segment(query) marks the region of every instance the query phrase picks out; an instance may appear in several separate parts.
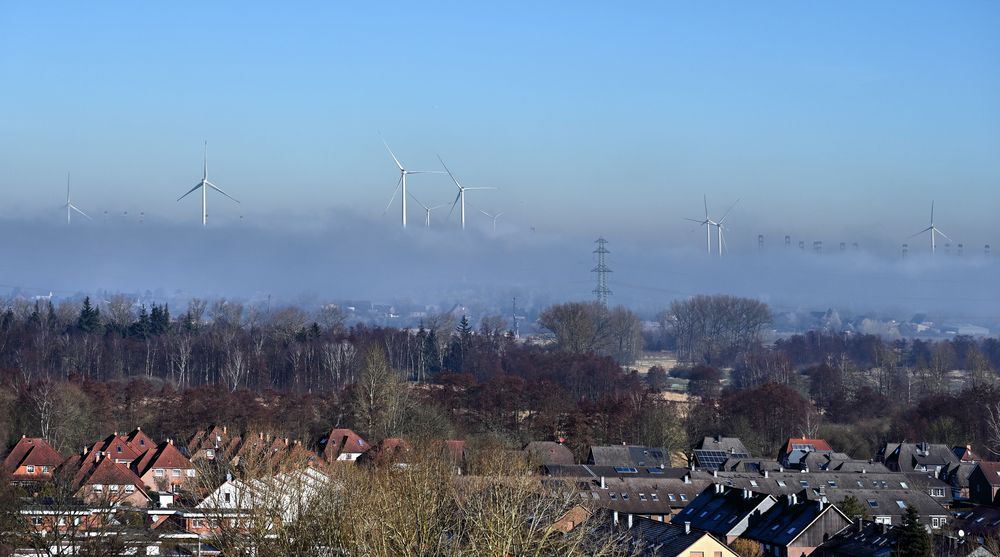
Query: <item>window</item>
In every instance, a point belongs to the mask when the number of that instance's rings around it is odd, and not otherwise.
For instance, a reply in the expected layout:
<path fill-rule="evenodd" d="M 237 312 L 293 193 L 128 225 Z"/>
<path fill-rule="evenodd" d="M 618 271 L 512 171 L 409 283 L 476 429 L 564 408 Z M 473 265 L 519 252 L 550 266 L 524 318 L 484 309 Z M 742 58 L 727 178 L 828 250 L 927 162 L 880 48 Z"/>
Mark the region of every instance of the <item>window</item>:
<path fill-rule="evenodd" d="M 686 494 L 680 494 L 679 496 L 681 501 L 687 501 L 687 499 Z"/>
<path fill-rule="evenodd" d="M 32 474 L 35 472 L 35 467 L 32 465 L 28 465 L 26 468 L 27 473 Z"/>
<path fill-rule="evenodd" d="M 179 469 L 172 469 L 172 476 L 176 478 L 181 476 L 181 470 Z"/>
<path fill-rule="evenodd" d="M 934 528 L 938 528 L 941 526 L 940 519 L 937 517 L 932 517 L 932 527 Z"/>
<path fill-rule="evenodd" d="M 786 487 L 786 485 L 785 481 L 781 480 L 777 480 L 777 483 L 779 487 Z"/>
<path fill-rule="evenodd" d="M 708 513 L 707 509 L 706 511 L 701 512 L 699 515 L 700 518 L 704 518 Z"/>
<path fill-rule="evenodd" d="M 617 500 L 617 494 L 614 492 L 609 492 L 609 496 L 611 500 Z"/>
<path fill-rule="evenodd" d="M 795 533 L 796 529 L 796 527 L 790 527 L 786 532 L 786 534 L 790 535 Z"/>
<path fill-rule="evenodd" d="M 191 524 L 192 528 L 201 528 L 202 526 L 202 520 L 200 519 L 192 519 Z"/>
<path fill-rule="evenodd" d="M 42 469 L 42 473 L 45 474 L 49 473 L 49 466 L 43 466 Z"/>
<path fill-rule="evenodd" d="M 689 555 L 691 557 L 705 557 L 705 553 L 702 551 L 691 551 Z"/>
<path fill-rule="evenodd" d="M 672 494 L 668 494 L 668 497 L 669 501 L 675 501 L 676 499 L 675 495 L 671 493 Z"/>
<path fill-rule="evenodd" d="M 874 499 L 869 499 L 868 498 L 867 503 L 870 507 L 871 508 L 878 508 L 878 501 Z"/>
<path fill-rule="evenodd" d="M 658 494 L 654 493 L 652 493 L 651 496 L 652 501 L 657 502 L 659 501 Z"/>
<path fill-rule="evenodd" d="M 193 469 L 186 469 L 186 476 L 189 477 L 194 477 L 195 475 L 195 470 Z"/>
<path fill-rule="evenodd" d="M 776 531 L 780 526 L 780 524 L 776 524 L 772 526 L 770 530 L 772 531 Z"/>
<path fill-rule="evenodd" d="M 721 518 L 722 514 L 723 513 L 717 513 L 713 518 L 712 520 L 714 521 L 718 521 Z"/>
<path fill-rule="evenodd" d="M 41 517 L 32 517 L 32 524 L 35 526 L 41 526 L 43 523 L 43 518 Z"/>
<path fill-rule="evenodd" d="M 859 480 L 858 479 L 857 484 L 859 488 L 863 488 L 865 487 L 863 483 L 863 481 Z"/>
<path fill-rule="evenodd" d="M 627 500 L 629 499 L 629 495 L 626 493 L 622 492 L 621 494 L 622 500 Z"/>
<path fill-rule="evenodd" d="M 810 487 L 809 486 L 809 482 L 806 480 L 800 480 L 799 482 L 801 487 L 806 488 Z"/>
<path fill-rule="evenodd" d="M 828 480 L 827 483 L 829 487 L 834 488 L 838 488 L 838 482 L 834 480 Z"/>
<path fill-rule="evenodd" d="M 899 482 L 901 488 L 904 489 L 909 489 L 907 484 L 908 483 L 900 481 L 902 482 Z"/>
<path fill-rule="evenodd" d="M 164 469 L 156 468 L 158 469 L 154 469 L 154 475 L 157 477 L 163 477 L 164 475 Z"/>
<path fill-rule="evenodd" d="M 135 486 L 130 484 L 125 486 L 125 492 L 130 493 L 134 493 L 135 491 Z"/>
<path fill-rule="evenodd" d="M 901 500 L 897 500 L 896 502 L 897 506 L 901 509 L 906 509 L 906 504 L 905 502 Z"/>
<path fill-rule="evenodd" d="M 118 492 L 120 486 L 115 484 L 111 484 L 108 486 L 110 492 Z"/>
<path fill-rule="evenodd" d="M 873 519 L 876 524 L 880 524 L 891 525 L 891 517 L 889 516 L 877 516 Z"/>
<path fill-rule="evenodd" d="M 123 451 L 122 447 L 121 445 L 117 445 L 116 448 L 116 452 L 118 453 L 122 453 Z"/>
<path fill-rule="evenodd" d="M 215 454 L 214 449 L 207 449 L 206 452 L 206 454 L 208 458 L 214 458 Z"/>
<path fill-rule="evenodd" d="M 934 497 L 944 497 L 944 488 L 932 488 L 931 491 L 931 495 Z"/>
<path fill-rule="evenodd" d="M 96 492 L 102 492 L 103 490 L 103 485 L 101 484 L 95 484 L 92 486 L 92 490 Z"/>
<path fill-rule="evenodd" d="M 616 466 L 614 469 L 616 473 L 623 474 L 634 474 L 639 473 L 637 469 L 633 467 L 627 467 Z"/>
<path fill-rule="evenodd" d="M 640 501 L 646 501 L 647 499 L 645 494 L 643 493 L 639 493 L 639 497 Z"/>
<path fill-rule="evenodd" d="M 758 487 L 758 484 L 756 480 L 750 480 L 750 485 L 753 487 Z"/>
<path fill-rule="evenodd" d="M 225 492 L 224 495 L 224 502 L 226 503 L 230 503 L 231 501 L 231 493 L 227 492 Z"/>

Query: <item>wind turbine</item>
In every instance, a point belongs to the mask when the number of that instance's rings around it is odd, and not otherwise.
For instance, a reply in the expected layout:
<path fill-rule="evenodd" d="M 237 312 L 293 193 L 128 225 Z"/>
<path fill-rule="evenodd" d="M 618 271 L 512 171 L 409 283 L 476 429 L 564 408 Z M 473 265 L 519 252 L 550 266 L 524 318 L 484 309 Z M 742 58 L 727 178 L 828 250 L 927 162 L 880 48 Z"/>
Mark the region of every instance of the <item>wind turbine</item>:
<path fill-rule="evenodd" d="M 207 179 L 207 140 L 204 148 L 204 168 L 202 180 L 177 200 L 178 202 L 191 193 L 200 188 L 202 189 L 202 208 L 203 226 L 207 226 L 207 190 L 211 188 L 239 204 L 240 202 L 222 190 Z"/>
<path fill-rule="evenodd" d="M 70 190 L 70 176 L 67 172 L 67 198 L 65 206 L 67 213 L 67 224 L 71 224 L 71 220 L 72 212 L 75 211 L 89 220 L 93 220 L 91 217 L 71 203 Z"/>
<path fill-rule="evenodd" d="M 465 227 L 466 216 L 465 203 L 465 192 L 473 190 L 495 190 L 495 187 L 467 187 L 460 184 L 456 177 L 452 174 L 439 155 L 438 156 L 439 160 L 446 171 L 459 190 L 454 202 L 453 202 L 451 211 L 449 213 L 449 219 L 456 205 L 461 201 L 461 209 L 460 213 L 461 217 L 461 226 L 464 231 Z"/>
<path fill-rule="evenodd" d="M 440 174 L 440 171 L 414 171 L 405 169 L 399 160 L 390 149 L 384 138 L 382 138 L 383 143 L 399 169 L 400 173 L 400 178 L 387 206 L 384 212 L 387 211 L 393 202 L 397 193 L 402 189 L 401 196 L 401 218 L 402 228 L 406 229 L 407 221 L 407 198 L 406 179 L 409 174 L 421 174 L 425 173 Z"/>
<path fill-rule="evenodd" d="M 484 214 L 492 219 L 492 233 L 495 234 L 496 232 L 496 224 L 497 220 L 504 212 L 499 212 L 495 214 L 491 214 L 483 210 L 479 210 Z"/>
<path fill-rule="evenodd" d="M 722 218 L 717 222 L 710 218 L 707 205 L 707 196 L 704 196 L 704 203 L 705 215 L 704 219 L 693 219 L 689 218 L 685 219 L 706 226 L 706 231 L 707 251 L 711 255 L 712 243 L 712 237 L 711 230 L 713 226 L 717 228 L 718 244 L 718 253 L 721 258 L 724 249 L 723 224 L 731 210 L 739 203 L 739 199 L 724 213 Z"/>
<path fill-rule="evenodd" d="M 431 212 L 434 210 L 445 207 L 448 205 L 447 203 L 441 204 L 431 207 L 425 205 L 421 202 L 411 193 L 410 196 L 413 200 L 425 210 L 425 227 L 430 227 L 430 222 Z"/>
<path fill-rule="evenodd" d="M 929 231 L 931 232 L 931 242 L 932 254 L 935 253 L 936 247 L 935 234 L 939 234 L 950 241 L 951 239 L 944 233 L 934 225 L 934 201 L 932 201 L 931 211 L 930 226 L 910 236 L 909 239 Z"/>

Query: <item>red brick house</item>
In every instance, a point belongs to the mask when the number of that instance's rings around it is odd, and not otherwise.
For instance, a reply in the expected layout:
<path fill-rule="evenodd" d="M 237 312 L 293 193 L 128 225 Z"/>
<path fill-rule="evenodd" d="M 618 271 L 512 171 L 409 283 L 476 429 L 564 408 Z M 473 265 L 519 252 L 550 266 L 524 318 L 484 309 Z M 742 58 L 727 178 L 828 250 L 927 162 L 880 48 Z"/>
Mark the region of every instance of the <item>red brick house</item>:
<path fill-rule="evenodd" d="M 145 450 L 140 448 L 132 443 L 126 436 L 116 432 L 111 435 L 99 441 L 90 447 L 88 454 L 93 453 L 100 455 L 109 454 L 117 463 L 129 466 L 133 464 Z"/>
<path fill-rule="evenodd" d="M 99 455 L 95 453 L 76 455 L 66 462 L 71 467 L 79 466 L 73 479 L 73 487 L 77 490 L 75 495 L 90 504 L 124 505 L 143 508 L 148 506 L 150 499 L 140 478 L 125 465 L 117 462 L 108 454 Z"/>
<path fill-rule="evenodd" d="M 4 469 L 11 477 L 11 481 L 17 482 L 34 481 L 44 481 L 52 479 L 55 470 L 65 459 L 43 439 L 23 436 L 14 446 L 3 462 Z"/>
<path fill-rule="evenodd" d="M 133 431 L 126 435 L 125 439 L 141 452 L 143 452 L 148 449 L 156 446 L 156 443 L 146 432 L 142 431 L 141 426 L 137 426 Z"/>
<path fill-rule="evenodd" d="M 188 482 L 193 480 L 196 476 L 197 472 L 194 466 L 174 445 L 171 440 L 149 449 L 139 457 L 132 467 L 147 488 L 162 491 L 179 491 Z"/>

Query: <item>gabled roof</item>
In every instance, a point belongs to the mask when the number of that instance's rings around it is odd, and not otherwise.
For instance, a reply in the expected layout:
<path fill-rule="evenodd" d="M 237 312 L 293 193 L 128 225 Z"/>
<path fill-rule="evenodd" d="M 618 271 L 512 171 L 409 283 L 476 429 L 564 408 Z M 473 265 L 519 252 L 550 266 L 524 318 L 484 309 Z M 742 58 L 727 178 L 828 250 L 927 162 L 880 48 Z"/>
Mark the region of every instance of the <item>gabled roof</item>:
<path fill-rule="evenodd" d="M 571 465 L 575 463 L 573 455 L 569 448 L 562 444 L 550 441 L 532 441 L 525 446 L 524 451 L 530 461 L 540 464 L 556 464 Z"/>
<path fill-rule="evenodd" d="M 163 442 L 156 447 L 148 450 L 140 457 L 135 465 L 136 473 L 140 476 L 145 475 L 150 469 L 157 468 L 169 469 L 176 468 L 193 468 L 192 463 L 170 442 Z"/>
<path fill-rule="evenodd" d="M 892 554 L 895 546 L 899 529 L 880 524 L 871 521 L 865 521 L 861 523 L 854 523 L 849 527 L 832 536 L 817 548 L 816 555 L 834 555 L 848 557 L 857 557 L 888 556 Z"/>
<path fill-rule="evenodd" d="M 953 447 L 952 451 L 961 462 L 974 462 L 982 460 L 977 454 L 973 452 L 971 446 L 967 445 L 965 446 L 959 446 Z"/>
<path fill-rule="evenodd" d="M 658 466 L 662 464 L 666 466 L 670 466 L 670 455 L 664 448 L 629 445 L 610 445 L 608 446 L 591 446 L 587 463 L 602 466 L 628 466 L 635 467 Z"/>
<path fill-rule="evenodd" d="M 49 466 L 53 469 L 61 464 L 64 458 L 42 438 L 29 438 L 22 436 L 11 450 L 3 462 L 4 469 L 11 474 L 22 465 Z"/>
<path fill-rule="evenodd" d="M 889 444 L 879 453 L 884 455 L 885 465 L 891 469 L 896 469 L 908 471 L 920 466 L 946 466 L 959 463 L 959 459 L 947 445 L 924 443 L 905 443 Z"/>
<path fill-rule="evenodd" d="M 977 467 L 984 476 L 987 482 L 992 486 L 1000 486 L 1000 462 L 986 461 L 977 462 Z"/>
<path fill-rule="evenodd" d="M 144 493 L 142 480 L 134 473 L 129 469 L 123 465 L 114 461 L 111 457 L 105 456 L 94 466 L 90 466 L 86 474 L 81 477 L 75 487 L 81 487 L 85 485 L 134 485 Z"/>
<path fill-rule="evenodd" d="M 704 490 L 682 511 L 674 516 L 671 521 L 676 524 L 691 523 L 693 527 L 710 532 L 721 537 L 740 534 L 741 523 L 755 514 L 764 512 L 777 501 L 773 496 L 741 489 L 734 489 L 719 485 L 711 485 Z"/>
<path fill-rule="evenodd" d="M 643 555 L 671 556 L 686 555 L 689 548 L 706 537 L 710 537 L 724 547 L 725 545 L 706 532 L 693 529 L 687 529 L 682 525 L 662 522 L 646 518 L 639 517 L 634 519 L 633 526 L 628 532 L 638 546 L 644 550 Z M 731 551 L 729 555 L 736 555 Z"/>
<path fill-rule="evenodd" d="M 133 463 L 146 449 L 138 447 L 129 441 L 126 436 L 120 435 L 117 432 L 95 443 L 88 452 L 97 451 L 101 453 L 107 453 L 113 458 L 117 460 L 125 460 Z"/>
<path fill-rule="evenodd" d="M 749 528 L 741 535 L 748 538 L 771 545 L 786 546 L 790 545 L 820 517 L 828 513 L 839 515 L 840 520 L 834 522 L 838 524 L 832 531 L 823 534 L 833 535 L 851 522 L 849 518 L 834 506 L 823 500 L 806 500 L 794 495 L 780 497 L 775 505 L 770 508 L 759 519 L 751 520 Z"/>
<path fill-rule="evenodd" d="M 832 448 L 824 439 L 796 438 L 789 438 L 784 445 L 783 454 L 788 455 L 794 450 L 799 449 L 810 452 L 833 452 Z"/>
<path fill-rule="evenodd" d="M 155 441 L 145 432 L 141 428 L 141 426 L 137 426 L 133 431 L 126 435 L 126 439 L 137 449 L 144 452 L 145 450 L 156 446 Z"/>
<path fill-rule="evenodd" d="M 321 439 L 319 445 L 319 451 L 323 458 L 331 462 L 336 460 L 341 453 L 361 454 L 372 448 L 367 442 L 351 429 L 342 428 L 338 428 L 330 431 L 328 435 Z"/>

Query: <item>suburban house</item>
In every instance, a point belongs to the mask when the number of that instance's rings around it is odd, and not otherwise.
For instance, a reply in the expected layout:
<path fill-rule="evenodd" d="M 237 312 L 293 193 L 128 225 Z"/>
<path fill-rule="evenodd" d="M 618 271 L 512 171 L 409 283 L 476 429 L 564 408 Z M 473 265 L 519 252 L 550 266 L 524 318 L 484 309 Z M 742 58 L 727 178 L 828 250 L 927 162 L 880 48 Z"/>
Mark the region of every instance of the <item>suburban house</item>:
<path fill-rule="evenodd" d="M 667 467 L 671 465 L 669 452 L 662 448 L 628 445 L 592 446 L 589 451 L 587 465 L 629 467 Z"/>
<path fill-rule="evenodd" d="M 131 465 L 144 453 L 146 449 L 141 449 L 129 441 L 127 437 L 116 432 L 97 442 L 89 448 L 88 454 L 95 453 L 101 455 L 108 454 L 118 463 L 127 466 Z"/>
<path fill-rule="evenodd" d="M 682 525 L 690 523 L 692 527 L 711 533 L 728 544 L 742 535 L 756 518 L 762 515 L 776 503 L 776 497 L 743 489 L 730 488 L 719 484 L 715 484 L 705 489 L 681 512 L 672 518 L 671 523 Z"/>
<path fill-rule="evenodd" d="M 682 468 L 634 468 L 603 466 L 577 465 L 567 466 L 550 464 L 542 467 L 542 473 L 547 476 L 575 481 L 583 497 L 595 507 L 617 514 L 624 520 L 630 515 L 646 517 L 656 520 L 667 520 L 696 498 L 711 482 L 706 478 L 693 479 L 690 470 Z"/>
<path fill-rule="evenodd" d="M 779 557 L 798 557 L 810 554 L 825 541 L 849 525 L 852 521 L 842 512 L 823 498 L 815 500 L 806 500 L 794 494 L 780 497 L 774 505 L 763 514 L 751 520 L 749 528 L 743 533 L 742 537 L 760 543 L 765 555 L 773 555 Z"/>
<path fill-rule="evenodd" d="M 821 455 L 825 456 L 832 455 L 834 452 L 831 446 L 824 439 L 794 438 L 789 438 L 785 444 L 779 457 L 779 461 L 784 467 L 793 468 L 798 468 L 803 467 L 803 462 L 807 456 L 816 456 Z M 846 455 L 842 455 L 847 459 Z"/>
<path fill-rule="evenodd" d="M 371 448 L 366 441 L 350 429 L 338 428 L 330 431 L 327 435 L 320 439 L 318 446 L 318 452 L 327 462 L 346 461 L 356 461 L 360 456 Z"/>
<path fill-rule="evenodd" d="M 140 477 L 143 483 L 147 488 L 160 491 L 178 491 L 188 482 L 193 481 L 196 476 L 197 472 L 194 466 L 174 445 L 172 439 L 149 449 L 143 453 L 134 466 L 135 473 Z"/>
<path fill-rule="evenodd" d="M 673 524 L 640 518 L 635 520 L 628 532 L 630 545 L 639 555 L 654 557 L 740 557 L 733 550 L 709 533 L 693 529 L 690 524 Z"/>
<path fill-rule="evenodd" d="M 46 481 L 52 479 L 55 470 L 64 460 L 62 456 L 42 438 L 29 438 L 23 435 L 14 446 L 3 461 L 4 471 L 10 475 L 12 481 L 17 483 Z"/>
<path fill-rule="evenodd" d="M 714 437 L 705 437 L 699 447 L 693 450 L 691 465 L 701 469 L 716 470 L 726 461 L 732 459 L 751 459 L 752 455 L 743 444 L 739 438 L 716 436 Z"/>
<path fill-rule="evenodd" d="M 195 506 L 209 518 L 216 518 L 219 510 L 231 514 L 247 513 L 254 510 L 262 511 L 269 516 L 278 518 L 283 522 L 293 521 L 315 498 L 330 481 L 327 475 L 313 467 L 306 467 L 300 470 L 285 472 L 245 481 L 241 480 L 228 479 Z"/>
<path fill-rule="evenodd" d="M 894 557 L 898 530 L 883 524 L 879 524 L 858 518 L 847 528 L 832 536 L 818 547 L 812 555 L 816 557 Z"/>
<path fill-rule="evenodd" d="M 959 459 L 949 446 L 941 444 L 931 444 L 926 442 L 914 443 L 889 443 L 880 449 L 878 455 L 878 460 L 891 470 L 899 472 L 929 472 L 939 476 L 948 468 L 959 463 Z"/>
<path fill-rule="evenodd" d="M 75 455 L 66 463 L 70 470 L 79 466 L 73 479 L 73 486 L 76 490 L 76 496 L 89 504 L 117 506 L 122 505 L 143 508 L 147 506 L 150 500 L 141 479 L 125 465 L 114 460 L 110 455 L 105 454 L 99 455 L 92 452 L 88 454 Z M 79 461 L 73 460 L 79 455 Z"/>
<path fill-rule="evenodd" d="M 149 435 L 142 431 L 141 426 L 137 426 L 136 428 L 125 436 L 126 440 L 136 448 L 142 452 L 149 448 L 156 446 L 155 442 Z"/>
<path fill-rule="evenodd" d="M 567 447 L 561 443 L 550 441 L 532 441 L 527 444 L 523 450 L 528 461 L 534 464 L 555 464 L 570 465 L 575 464 L 575 460 L 572 451 Z"/>
<path fill-rule="evenodd" d="M 186 455 L 193 461 L 204 460 L 213 460 L 220 454 L 232 454 L 240 442 L 240 435 L 230 435 L 227 426 L 215 425 L 206 430 L 200 430 L 193 435 L 186 445 Z"/>
<path fill-rule="evenodd" d="M 998 502 L 997 492 L 1000 490 L 1000 462 L 980 461 L 976 466 L 969 476 L 969 495 L 971 500 L 978 503 L 990 505 Z"/>

